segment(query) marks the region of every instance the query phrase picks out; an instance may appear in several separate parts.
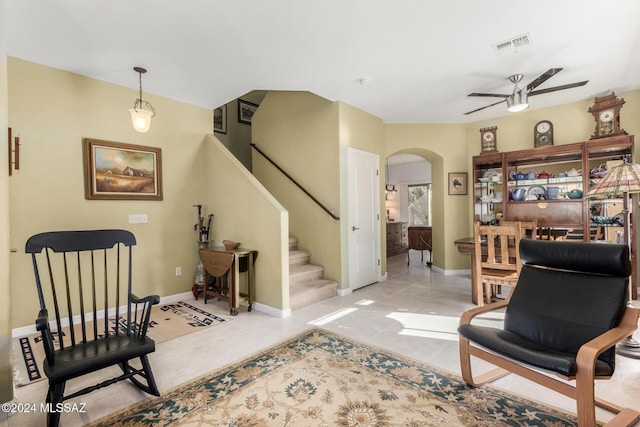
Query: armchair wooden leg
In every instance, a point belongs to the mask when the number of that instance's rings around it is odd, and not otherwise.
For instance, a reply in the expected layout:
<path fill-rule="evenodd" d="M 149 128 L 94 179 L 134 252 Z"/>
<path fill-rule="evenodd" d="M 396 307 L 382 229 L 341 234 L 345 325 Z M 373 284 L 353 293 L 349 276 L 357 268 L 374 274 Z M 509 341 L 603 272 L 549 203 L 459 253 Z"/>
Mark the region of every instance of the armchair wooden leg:
<path fill-rule="evenodd" d="M 479 375 L 474 379 L 471 366 L 471 347 L 467 338 L 460 336 L 459 339 L 460 359 L 462 376 L 466 384 L 475 387 L 479 387 L 485 384 L 490 383 L 511 373 L 510 371 L 500 368 L 496 368 Z"/>

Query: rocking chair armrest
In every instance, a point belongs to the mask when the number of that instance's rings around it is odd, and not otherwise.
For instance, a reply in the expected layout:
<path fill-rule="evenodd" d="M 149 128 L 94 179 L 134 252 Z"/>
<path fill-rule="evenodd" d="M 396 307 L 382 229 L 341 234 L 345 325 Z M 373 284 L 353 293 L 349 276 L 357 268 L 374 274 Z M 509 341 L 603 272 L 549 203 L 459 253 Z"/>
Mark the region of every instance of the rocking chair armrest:
<path fill-rule="evenodd" d="M 42 331 L 46 329 L 49 329 L 48 316 L 48 311 L 45 309 L 40 310 L 40 311 L 36 320 L 36 327 L 37 331 Z"/>
<path fill-rule="evenodd" d="M 46 309 L 41 309 L 36 320 L 36 329 L 41 332 L 41 335 L 47 361 L 48 361 L 50 365 L 54 365 L 54 343 L 53 336 L 49 327 L 48 312 Z"/>
<path fill-rule="evenodd" d="M 129 299 L 131 303 L 137 304 L 150 303 L 151 305 L 155 305 L 159 304 L 161 298 L 157 295 L 150 295 L 143 298 L 138 298 L 135 294 L 131 293 L 129 295 Z"/>
<path fill-rule="evenodd" d="M 153 305 L 159 304 L 160 300 L 159 295 L 152 295 L 142 298 L 138 297 L 130 292 L 129 297 L 130 315 L 133 316 L 132 320 L 135 325 L 134 328 L 135 334 L 140 338 L 145 338 L 150 321 L 151 309 Z"/>
<path fill-rule="evenodd" d="M 576 361 L 578 365 L 578 370 L 583 369 L 589 369 L 593 370 L 596 358 L 603 352 L 630 335 L 637 329 L 638 321 L 640 314 L 640 309 L 627 307 L 618 326 L 613 328 L 584 344 L 580 348 L 577 355 Z"/>
<path fill-rule="evenodd" d="M 474 308 L 467 310 L 461 315 L 459 325 L 463 325 L 470 324 L 473 319 L 478 315 L 497 310 L 504 308 L 508 305 L 508 299 L 503 301 L 498 301 L 498 302 Z"/>

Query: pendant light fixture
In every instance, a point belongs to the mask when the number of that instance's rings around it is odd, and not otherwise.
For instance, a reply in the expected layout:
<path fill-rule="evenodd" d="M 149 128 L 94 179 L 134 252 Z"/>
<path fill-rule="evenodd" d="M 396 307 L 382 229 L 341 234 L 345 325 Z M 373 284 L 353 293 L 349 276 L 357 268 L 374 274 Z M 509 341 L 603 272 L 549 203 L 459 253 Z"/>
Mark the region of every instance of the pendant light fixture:
<path fill-rule="evenodd" d="M 148 102 L 142 99 L 142 75 L 148 71 L 145 68 L 139 67 L 132 68 L 139 74 L 139 98 L 135 100 L 133 108 L 129 110 L 131 117 L 133 126 L 135 130 L 141 133 L 145 133 L 149 130 L 151 122 L 151 118 L 155 116 L 155 111 L 152 105 Z"/>

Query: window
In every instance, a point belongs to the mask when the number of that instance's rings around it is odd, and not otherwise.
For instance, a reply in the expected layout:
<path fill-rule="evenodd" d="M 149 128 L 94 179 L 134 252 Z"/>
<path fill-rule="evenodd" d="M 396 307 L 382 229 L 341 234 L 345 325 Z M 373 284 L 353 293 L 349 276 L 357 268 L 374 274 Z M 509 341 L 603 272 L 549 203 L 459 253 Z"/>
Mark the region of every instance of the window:
<path fill-rule="evenodd" d="M 431 199 L 431 184 L 418 184 L 416 185 L 408 185 L 408 199 L 409 221 L 409 225 L 418 225 L 431 226 L 430 197 Z"/>

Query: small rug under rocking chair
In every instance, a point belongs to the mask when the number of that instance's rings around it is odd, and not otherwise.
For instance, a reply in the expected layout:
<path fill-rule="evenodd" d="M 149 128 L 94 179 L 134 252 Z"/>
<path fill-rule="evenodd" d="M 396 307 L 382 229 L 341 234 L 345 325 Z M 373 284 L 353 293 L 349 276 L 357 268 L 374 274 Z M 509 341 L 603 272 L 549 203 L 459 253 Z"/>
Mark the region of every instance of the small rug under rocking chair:
<path fill-rule="evenodd" d="M 185 301 L 154 306 L 151 313 L 148 334 L 157 344 L 165 341 L 192 333 L 224 322 L 230 318 L 208 312 Z M 47 378 L 42 369 L 42 363 L 45 357 L 40 334 L 38 333 L 13 339 L 14 365 L 14 383 L 18 387 L 24 386 Z M 116 318 L 111 318 L 107 321 L 112 332 L 116 327 Z M 100 328 L 104 328 L 104 320 L 98 322 Z M 75 332 L 77 340 L 81 332 L 76 328 Z M 53 336 L 58 349 L 58 336 Z M 68 328 L 62 338 L 70 333 Z M 126 320 L 121 318 L 117 323 L 121 323 Z"/>

